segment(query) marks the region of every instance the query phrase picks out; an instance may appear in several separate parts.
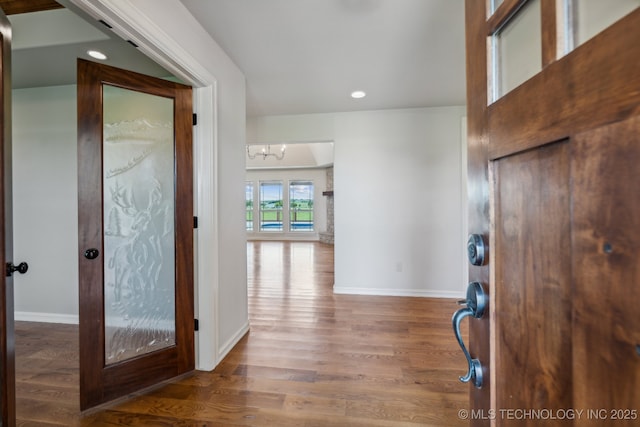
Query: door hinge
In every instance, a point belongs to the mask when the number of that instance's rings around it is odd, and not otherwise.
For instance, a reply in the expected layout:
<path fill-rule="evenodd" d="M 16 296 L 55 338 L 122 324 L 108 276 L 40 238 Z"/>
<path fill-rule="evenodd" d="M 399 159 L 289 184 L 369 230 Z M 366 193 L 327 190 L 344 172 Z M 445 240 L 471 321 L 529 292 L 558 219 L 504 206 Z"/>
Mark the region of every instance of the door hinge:
<path fill-rule="evenodd" d="M 193 218 L 193 228 L 196 229 L 198 228 L 198 218 L 199 217 L 195 216 Z"/>
<path fill-rule="evenodd" d="M 193 126 L 196 126 L 197 124 L 197 114 L 195 113 L 193 113 Z"/>
<path fill-rule="evenodd" d="M 196 317 L 196 319 L 194 319 L 194 331 L 199 331 L 199 321 Z"/>

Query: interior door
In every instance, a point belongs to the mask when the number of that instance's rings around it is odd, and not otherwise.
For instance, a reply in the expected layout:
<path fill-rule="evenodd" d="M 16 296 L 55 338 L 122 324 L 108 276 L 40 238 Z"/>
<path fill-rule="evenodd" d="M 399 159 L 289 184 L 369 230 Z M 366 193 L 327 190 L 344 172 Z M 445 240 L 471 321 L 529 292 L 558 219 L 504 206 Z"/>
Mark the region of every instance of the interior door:
<path fill-rule="evenodd" d="M 81 409 L 84 410 L 194 369 L 193 211 L 192 156 L 192 94 L 191 87 L 83 60 L 78 60 L 78 137 L 80 316 L 80 377 Z"/>
<path fill-rule="evenodd" d="M 466 0 L 466 5 L 470 231 L 475 234 L 469 244 L 471 282 L 466 310 L 455 319 L 471 316 L 467 375 L 462 378 L 470 382 L 471 409 L 467 414 L 472 426 L 638 425 L 640 413 L 640 317 L 636 311 L 640 290 L 639 190 L 640 172 L 640 13 L 638 0 L 602 2 L 579 0 Z M 615 9 L 618 15 L 589 34 L 590 27 Z"/>
<path fill-rule="evenodd" d="M 0 265 L 5 265 L 12 260 L 13 239 L 12 221 L 11 160 L 11 85 L 10 75 L 11 63 L 10 59 L 11 49 L 11 30 L 9 22 L 0 8 L 0 155 L 2 159 L 0 163 L 0 193 L 0 243 Z M 0 426 L 15 426 L 15 366 L 13 284 L 10 274 L 0 274 L 0 422 Z"/>

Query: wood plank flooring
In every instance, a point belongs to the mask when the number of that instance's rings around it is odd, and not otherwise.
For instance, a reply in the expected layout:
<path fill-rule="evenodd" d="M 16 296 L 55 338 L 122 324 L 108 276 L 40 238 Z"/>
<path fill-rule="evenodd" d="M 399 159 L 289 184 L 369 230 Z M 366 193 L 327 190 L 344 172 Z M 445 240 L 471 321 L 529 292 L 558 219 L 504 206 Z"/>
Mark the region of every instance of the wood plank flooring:
<path fill-rule="evenodd" d="M 450 319 L 456 307 L 454 300 L 418 298 L 333 295 L 333 247 L 318 242 L 248 242 L 247 247 L 251 330 L 213 372 L 200 372 L 81 417 L 79 413 L 77 326 L 18 322 L 16 328 L 18 426 L 218 426 L 331 427 L 354 426 L 466 426 L 467 422 L 458 418 L 458 410 L 468 408 L 468 386 L 460 383 L 457 377 L 464 374 L 465 360 L 453 337 Z"/>

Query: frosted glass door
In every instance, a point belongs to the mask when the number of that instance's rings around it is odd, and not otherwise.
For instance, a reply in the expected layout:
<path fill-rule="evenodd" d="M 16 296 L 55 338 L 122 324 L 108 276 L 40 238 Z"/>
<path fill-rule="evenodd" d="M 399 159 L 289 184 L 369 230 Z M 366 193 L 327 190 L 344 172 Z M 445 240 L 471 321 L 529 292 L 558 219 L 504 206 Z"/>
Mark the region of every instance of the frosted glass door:
<path fill-rule="evenodd" d="M 85 410 L 181 375 L 194 369 L 195 361 L 194 347 L 193 190 L 193 116 L 191 87 L 175 82 L 78 59 L 78 200 L 80 407 Z"/>
<path fill-rule="evenodd" d="M 120 88 L 104 84 L 103 89 L 103 162 L 104 286 L 105 364 L 109 365 L 175 345 L 176 339 L 175 310 L 174 163 L 174 110 L 173 99 Z"/>

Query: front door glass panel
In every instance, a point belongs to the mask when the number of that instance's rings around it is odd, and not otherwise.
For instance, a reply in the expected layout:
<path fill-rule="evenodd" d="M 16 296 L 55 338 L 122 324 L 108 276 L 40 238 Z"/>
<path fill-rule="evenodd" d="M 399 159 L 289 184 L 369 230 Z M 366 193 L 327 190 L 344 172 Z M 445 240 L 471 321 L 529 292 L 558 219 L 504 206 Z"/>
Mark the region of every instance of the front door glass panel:
<path fill-rule="evenodd" d="M 493 92 L 490 96 L 490 101 L 495 101 L 541 71 L 542 65 L 541 5 L 539 0 L 529 0 L 492 38 L 492 51 L 490 57 L 493 63 L 492 69 L 490 74 L 493 78 Z"/>
<path fill-rule="evenodd" d="M 176 345 L 175 308 L 174 161 L 174 107 L 172 99 L 125 89 L 105 84 L 103 90 L 103 200 L 105 351 L 105 366 Z"/>
<path fill-rule="evenodd" d="M 606 1 L 600 0 L 575 0 L 572 5 L 573 9 L 574 35 L 576 46 L 585 42 L 640 6 L 640 0 L 610 0 Z"/>

